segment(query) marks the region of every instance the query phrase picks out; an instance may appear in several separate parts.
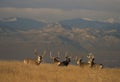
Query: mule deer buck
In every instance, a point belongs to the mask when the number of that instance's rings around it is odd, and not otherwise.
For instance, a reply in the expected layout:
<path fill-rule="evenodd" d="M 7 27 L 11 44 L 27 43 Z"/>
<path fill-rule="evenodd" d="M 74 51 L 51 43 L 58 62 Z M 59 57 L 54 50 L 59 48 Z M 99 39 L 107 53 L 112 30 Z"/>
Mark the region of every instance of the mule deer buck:
<path fill-rule="evenodd" d="M 83 58 L 78 58 L 77 55 L 75 59 L 78 66 L 79 65 L 81 67 L 91 67 L 91 65 L 92 67 L 91 62 L 87 63 L 83 62 L 82 59 Z"/>
<path fill-rule="evenodd" d="M 32 59 L 24 59 L 24 63 L 27 64 L 31 64 L 40 65 L 40 63 L 41 63 L 43 58 L 46 53 L 46 51 L 43 51 L 43 53 L 40 57 L 38 54 L 36 48 L 34 51 L 34 55 L 38 58 L 36 60 Z"/>
<path fill-rule="evenodd" d="M 103 69 L 103 64 L 98 64 L 94 63 L 92 66 L 92 68 L 101 69 Z"/>
<path fill-rule="evenodd" d="M 52 59 L 54 64 L 58 64 L 60 62 L 59 58 L 60 60 L 60 53 L 58 51 L 58 56 L 56 57 L 52 56 L 51 51 L 50 52 L 50 58 Z"/>
<path fill-rule="evenodd" d="M 88 61 L 88 63 L 92 65 L 94 64 L 95 57 L 94 57 L 93 53 L 89 53 L 88 57 L 87 55 Z"/>
<path fill-rule="evenodd" d="M 102 64 L 98 64 L 94 63 L 95 58 L 93 54 L 91 53 L 87 56 L 88 59 L 88 63 L 91 64 L 92 69 L 93 68 L 102 69 L 103 67 L 103 65 Z"/>
<path fill-rule="evenodd" d="M 71 61 L 71 56 L 68 56 L 66 52 L 65 54 L 65 61 L 60 62 L 59 61 L 58 66 L 68 66 Z"/>

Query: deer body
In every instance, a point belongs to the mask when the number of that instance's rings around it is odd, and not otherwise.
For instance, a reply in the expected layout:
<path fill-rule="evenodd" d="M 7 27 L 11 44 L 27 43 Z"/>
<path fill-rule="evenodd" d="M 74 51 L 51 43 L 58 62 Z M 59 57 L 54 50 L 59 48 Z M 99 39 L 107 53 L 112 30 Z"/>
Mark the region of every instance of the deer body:
<path fill-rule="evenodd" d="M 53 61 L 53 64 L 57 64 L 61 61 L 59 60 L 60 58 L 59 53 L 57 57 L 52 56 L 51 51 L 50 53 L 50 57 Z"/>
<path fill-rule="evenodd" d="M 98 64 L 94 63 L 95 58 L 93 54 L 91 53 L 87 56 L 88 60 L 88 63 L 90 63 L 92 68 L 102 69 L 103 67 L 103 65 L 102 64 Z"/>
<path fill-rule="evenodd" d="M 24 63 L 27 64 L 33 64 L 38 65 L 42 62 L 35 61 L 37 60 L 29 59 L 24 59 Z"/>
<path fill-rule="evenodd" d="M 45 55 L 45 51 L 44 54 L 42 56 L 39 56 L 36 51 L 36 49 L 34 52 L 37 57 L 37 59 L 36 60 L 32 59 L 24 59 L 24 64 L 31 64 L 40 65 L 42 61 L 44 55 Z"/>
<path fill-rule="evenodd" d="M 96 64 L 96 63 L 92 65 L 92 68 L 101 69 L 103 69 L 103 65 L 101 64 Z"/>
<path fill-rule="evenodd" d="M 66 60 L 58 63 L 58 66 L 68 66 L 71 61 L 69 57 L 66 57 Z"/>
<path fill-rule="evenodd" d="M 80 58 L 78 59 L 77 57 L 76 62 L 77 60 L 77 65 L 79 65 L 81 67 L 91 67 L 91 63 L 86 63 L 81 61 L 83 60 Z"/>

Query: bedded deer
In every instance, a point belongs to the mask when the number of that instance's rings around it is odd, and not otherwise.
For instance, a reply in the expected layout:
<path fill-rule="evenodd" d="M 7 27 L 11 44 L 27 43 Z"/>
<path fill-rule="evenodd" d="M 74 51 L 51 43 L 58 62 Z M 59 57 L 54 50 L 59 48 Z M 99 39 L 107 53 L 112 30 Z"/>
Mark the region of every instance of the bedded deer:
<path fill-rule="evenodd" d="M 88 61 L 90 62 L 88 63 L 81 61 L 84 59 L 80 58 L 78 58 L 77 55 L 75 59 L 77 64 L 78 65 L 83 68 L 84 67 L 92 67 L 92 62 Z"/>
<path fill-rule="evenodd" d="M 60 61 L 60 53 L 58 51 L 58 56 L 54 57 L 54 55 L 53 57 L 50 50 L 50 57 L 53 61 L 54 64 L 58 64 Z"/>
<path fill-rule="evenodd" d="M 47 51 L 43 51 L 43 54 L 40 56 L 38 55 L 37 50 L 34 50 L 34 54 L 37 58 L 35 60 L 33 59 L 28 58 L 30 59 L 24 59 L 24 64 L 31 64 L 40 65 L 40 63 L 41 63 L 44 56 L 46 52 Z"/>
<path fill-rule="evenodd" d="M 60 62 L 56 65 L 61 66 L 68 66 L 71 61 L 71 56 L 68 56 L 66 52 L 65 55 L 65 60 L 61 62 Z"/>
<path fill-rule="evenodd" d="M 91 63 L 91 67 L 93 68 L 102 69 L 103 67 L 103 65 L 102 64 L 98 64 L 94 63 L 95 58 L 93 54 L 91 53 L 87 56 L 88 60 L 88 63 Z"/>

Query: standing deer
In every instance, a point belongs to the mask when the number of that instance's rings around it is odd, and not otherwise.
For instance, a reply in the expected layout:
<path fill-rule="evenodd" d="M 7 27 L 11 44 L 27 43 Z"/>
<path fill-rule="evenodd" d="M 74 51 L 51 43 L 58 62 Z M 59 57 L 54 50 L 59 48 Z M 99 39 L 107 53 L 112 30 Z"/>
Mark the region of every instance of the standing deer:
<path fill-rule="evenodd" d="M 60 62 L 59 58 L 60 60 L 60 53 L 58 51 L 58 56 L 56 57 L 52 56 L 51 51 L 50 52 L 50 58 L 52 59 L 54 64 L 58 64 Z"/>
<path fill-rule="evenodd" d="M 40 63 L 41 63 L 44 56 L 46 52 L 45 50 L 41 56 L 38 55 L 36 48 L 34 51 L 34 55 L 38 58 L 36 60 L 32 59 L 24 59 L 24 63 L 27 64 L 31 64 L 40 65 Z"/>
<path fill-rule="evenodd" d="M 68 66 L 71 61 L 71 57 L 66 55 L 68 54 L 66 52 L 65 55 L 65 61 L 60 62 L 59 61 L 58 66 Z"/>

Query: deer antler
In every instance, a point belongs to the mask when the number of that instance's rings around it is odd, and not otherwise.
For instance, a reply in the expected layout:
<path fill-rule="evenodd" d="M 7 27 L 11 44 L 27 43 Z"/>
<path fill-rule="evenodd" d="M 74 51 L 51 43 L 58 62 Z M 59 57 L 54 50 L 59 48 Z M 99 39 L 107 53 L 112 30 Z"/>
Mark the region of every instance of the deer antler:
<path fill-rule="evenodd" d="M 82 59 L 85 57 L 83 56 L 79 57 Z"/>
<path fill-rule="evenodd" d="M 90 55 L 86 56 L 88 57 L 86 58 L 93 59 L 95 58 L 92 52 L 88 54 Z"/>
<path fill-rule="evenodd" d="M 45 56 L 46 52 L 46 50 L 44 50 L 42 56 L 43 58 Z"/>
<path fill-rule="evenodd" d="M 65 52 L 65 57 L 68 57 L 68 52 Z"/>
<path fill-rule="evenodd" d="M 76 55 L 75 58 L 76 62 L 78 59 L 78 57 Z"/>
<path fill-rule="evenodd" d="M 74 58 L 74 54 L 73 56 L 72 53 L 70 53 L 71 55 L 70 54 L 69 58 Z"/>
<path fill-rule="evenodd" d="M 51 50 L 50 52 L 50 58 L 53 59 L 54 58 L 51 53 Z"/>
<path fill-rule="evenodd" d="M 58 58 L 62 57 L 61 56 L 59 50 L 58 53 Z"/>

